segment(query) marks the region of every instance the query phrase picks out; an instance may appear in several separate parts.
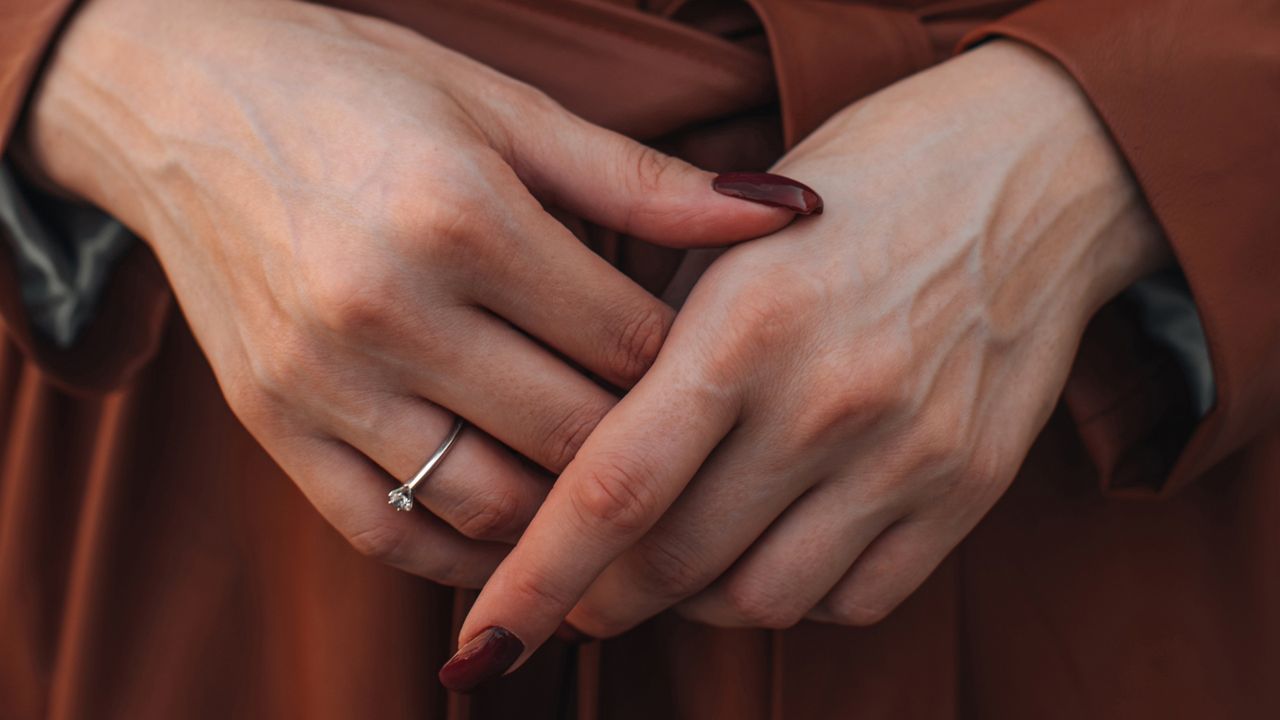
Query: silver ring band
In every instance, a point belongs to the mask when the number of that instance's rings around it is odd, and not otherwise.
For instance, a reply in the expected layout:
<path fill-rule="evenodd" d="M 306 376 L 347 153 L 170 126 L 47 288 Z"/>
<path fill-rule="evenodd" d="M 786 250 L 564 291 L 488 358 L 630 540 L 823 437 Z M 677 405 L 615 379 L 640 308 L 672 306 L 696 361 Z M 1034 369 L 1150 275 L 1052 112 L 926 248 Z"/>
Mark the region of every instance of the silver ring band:
<path fill-rule="evenodd" d="M 414 504 L 413 495 L 417 487 L 438 467 L 454 444 L 464 426 L 464 421 L 459 417 L 455 417 L 453 425 L 448 435 L 441 444 L 412 478 L 388 494 L 388 504 L 392 505 L 397 511 L 411 511 Z"/>

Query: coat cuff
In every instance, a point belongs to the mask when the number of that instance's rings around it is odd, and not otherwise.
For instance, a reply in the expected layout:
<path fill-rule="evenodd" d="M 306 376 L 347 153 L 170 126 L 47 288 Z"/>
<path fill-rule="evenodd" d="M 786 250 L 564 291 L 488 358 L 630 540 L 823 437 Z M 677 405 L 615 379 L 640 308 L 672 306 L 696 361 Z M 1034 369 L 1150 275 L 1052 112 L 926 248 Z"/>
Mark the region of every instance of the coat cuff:
<path fill-rule="evenodd" d="M 119 257 L 137 240 L 120 222 L 94 207 L 51 197 L 29 186 L 5 163 L 0 163 L 0 226 L 11 241 L 22 300 L 35 331 L 62 349 L 71 348 L 95 312 L 107 279 Z"/>
<path fill-rule="evenodd" d="M 1043 0 L 968 34 L 962 48 L 998 35 L 1026 43 L 1054 58 L 1076 79 L 1102 119 L 1161 225 L 1184 272 L 1204 326 L 1214 378 L 1214 405 L 1202 419 L 1191 423 L 1184 443 L 1168 425 L 1188 407 L 1185 386 L 1163 381 L 1166 365 L 1157 354 L 1119 340 L 1114 309 L 1108 309 L 1089 331 L 1065 396 L 1107 490 L 1168 494 L 1212 469 L 1280 420 L 1280 304 L 1275 278 L 1280 272 L 1280 201 L 1280 158 L 1274 139 L 1280 112 L 1280 4 L 1232 0 L 1211 3 L 1188 0 Z M 1134 385 L 1134 370 L 1146 379 Z M 1097 421 L 1110 412 L 1111 422 Z"/>
<path fill-rule="evenodd" d="M 33 269 L 20 260 L 22 241 L 23 213 L 10 213 L 9 222 L 0 222 L 0 347 L 10 342 L 49 379 L 67 390 L 98 393 L 116 389 L 133 376 L 156 352 L 168 317 L 171 297 L 159 265 L 141 243 L 132 243 L 127 251 L 110 242 L 113 251 L 125 254 L 110 278 L 94 294 L 101 293 L 93 319 L 77 327 L 75 346 L 68 348 L 59 343 L 57 331 L 40 333 L 31 322 L 30 292 L 24 300 L 23 289 Z M 60 28 L 76 4 L 70 0 L 13 0 L 4 3 L 4 22 L 0 22 L 0 152 L 6 151 L 36 76 Z M 56 314 L 52 304 L 35 304 Z M 60 211 L 59 220 L 73 220 Z"/>

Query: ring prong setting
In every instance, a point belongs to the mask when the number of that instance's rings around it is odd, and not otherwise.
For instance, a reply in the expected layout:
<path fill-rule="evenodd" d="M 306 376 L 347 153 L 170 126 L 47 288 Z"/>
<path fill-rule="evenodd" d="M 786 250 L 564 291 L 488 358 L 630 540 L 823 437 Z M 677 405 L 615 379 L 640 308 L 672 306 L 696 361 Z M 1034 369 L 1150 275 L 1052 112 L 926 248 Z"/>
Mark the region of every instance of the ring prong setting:
<path fill-rule="evenodd" d="M 411 511 L 413 507 L 413 493 L 412 489 L 409 485 L 405 484 L 393 490 L 388 493 L 388 504 L 393 506 L 396 511 Z"/>

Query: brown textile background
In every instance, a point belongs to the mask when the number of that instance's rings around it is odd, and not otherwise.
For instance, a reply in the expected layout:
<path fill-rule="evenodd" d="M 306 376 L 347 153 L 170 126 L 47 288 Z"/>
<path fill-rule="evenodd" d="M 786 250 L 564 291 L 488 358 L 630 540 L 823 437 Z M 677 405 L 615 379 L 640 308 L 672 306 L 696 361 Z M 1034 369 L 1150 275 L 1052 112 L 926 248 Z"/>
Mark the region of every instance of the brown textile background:
<path fill-rule="evenodd" d="M 945 58 L 963 37 L 1011 36 L 1055 56 L 1083 85 L 1129 162 L 1176 250 L 1203 316 L 1215 368 L 1217 404 L 1186 443 L 1166 435 L 1186 410 L 1180 378 L 1157 349 L 1136 336 L 1123 307 L 1108 307 L 1091 327 L 1064 399 L 1009 493 L 918 593 L 881 625 L 861 629 L 804 624 L 787 631 L 717 630 L 663 616 L 624 637 L 575 649 L 553 643 L 525 670 L 471 700 L 448 695 L 434 682 L 468 597 L 363 560 L 326 526 L 230 414 L 152 256 L 140 246 L 117 273 L 106 306 L 79 347 L 60 353 L 32 335 L 23 318 L 5 242 L 0 258 L 0 718 L 668 718 L 1266 718 L 1280 716 L 1280 367 L 1280 143 L 1280 4 L 1242 0 L 1042 0 L 1029 5 L 991 0 L 853 3 L 830 0 L 607 2 L 603 0 L 352 0 L 343 6 L 395 20 L 544 89 L 587 118 L 664 146 L 712 168 L 760 168 L 846 103 Z M 66 1 L 0 0 L 0 136 L 8 133 Z M 592 245 L 654 288 L 669 277 L 678 258 L 582 227 Z"/>

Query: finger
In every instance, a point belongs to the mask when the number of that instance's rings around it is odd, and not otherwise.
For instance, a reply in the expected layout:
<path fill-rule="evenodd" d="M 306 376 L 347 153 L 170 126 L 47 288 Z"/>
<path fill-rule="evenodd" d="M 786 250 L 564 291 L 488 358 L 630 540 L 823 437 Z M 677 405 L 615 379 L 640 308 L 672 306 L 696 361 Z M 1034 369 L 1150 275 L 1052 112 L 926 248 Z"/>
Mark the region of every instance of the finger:
<path fill-rule="evenodd" d="M 512 199 L 513 227 L 506 229 L 510 246 L 506 261 L 494 263 L 495 273 L 486 281 L 464 289 L 469 298 L 617 386 L 630 388 L 649 368 L 663 343 L 675 312 L 579 241 L 570 231 L 544 211 L 512 177 L 513 193 L 524 193 L 524 202 Z"/>
<path fill-rule="evenodd" d="M 736 429 L 714 452 L 695 478 L 651 530 L 601 573 L 567 619 L 583 632 L 596 637 L 609 637 L 625 631 L 657 613 L 704 589 L 733 565 L 814 481 L 816 458 L 805 464 L 778 461 L 776 449 L 780 439 L 770 425 L 760 424 L 761 430 Z"/>
<path fill-rule="evenodd" d="M 776 175 L 755 174 L 753 183 L 738 184 L 738 197 L 723 195 L 712 188 L 715 175 L 561 110 L 532 116 L 530 121 L 513 130 L 514 165 L 525 182 L 542 199 L 602 225 L 648 241 L 674 247 L 720 245 L 769 234 L 788 224 L 797 213 L 807 214 L 821 210 L 821 200 L 812 190 L 798 191 L 796 182 Z M 776 206 L 741 201 L 753 197 Z"/>
<path fill-rule="evenodd" d="M 783 629 L 794 625 L 819 603 L 850 568 L 862 552 L 900 513 L 896 508 L 874 502 L 862 488 L 843 481 L 820 484 L 791 506 L 729 571 L 704 592 L 679 606 L 681 615 L 713 625 Z"/>
<path fill-rule="evenodd" d="M 602 417 L 614 406 L 616 398 L 532 340 L 480 308 L 459 309 L 451 332 L 405 357 L 399 380 L 415 393 L 464 418 L 505 445 L 554 473 L 564 469 Z"/>
<path fill-rule="evenodd" d="M 413 493 L 416 500 L 463 535 L 472 539 L 515 543 L 549 490 L 551 484 L 487 435 L 473 427 L 464 427 L 442 464 Z M 331 431 L 375 462 L 393 478 L 405 480 L 417 471 L 452 429 L 453 414 L 417 397 L 386 395 L 372 403 L 366 402 L 360 417 L 346 416 L 336 418 Z"/>
<path fill-rule="evenodd" d="M 473 541 L 462 536 L 428 513 L 397 513 L 386 504 L 387 492 L 396 486 L 396 482 L 345 443 L 325 438 L 295 438 L 287 443 L 272 445 L 285 448 L 276 458 L 312 504 L 361 554 L 413 574 L 453 587 L 480 587 L 510 548 L 506 545 Z"/>
<path fill-rule="evenodd" d="M 907 518 L 895 524 L 878 537 L 809 616 L 815 620 L 855 626 L 871 625 L 883 619 L 925 581 L 963 536 L 945 521 L 933 521 Z"/>
<path fill-rule="evenodd" d="M 481 592 L 459 635 L 464 650 L 442 670 L 441 681 L 461 690 L 503 672 L 547 639 L 600 571 L 648 530 L 684 487 L 737 418 L 737 395 L 698 380 L 695 373 L 675 362 L 661 360 L 598 426 L 559 480 L 510 557 Z M 522 645 L 520 653 L 480 652 L 466 644 L 474 639 L 483 644 Z"/>

